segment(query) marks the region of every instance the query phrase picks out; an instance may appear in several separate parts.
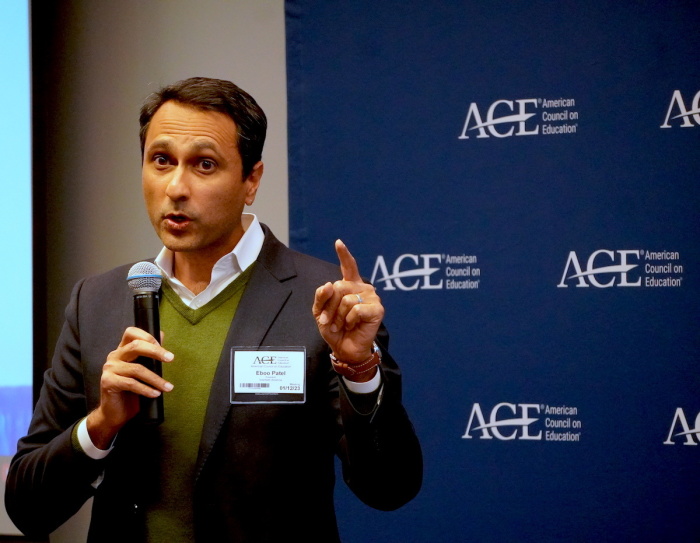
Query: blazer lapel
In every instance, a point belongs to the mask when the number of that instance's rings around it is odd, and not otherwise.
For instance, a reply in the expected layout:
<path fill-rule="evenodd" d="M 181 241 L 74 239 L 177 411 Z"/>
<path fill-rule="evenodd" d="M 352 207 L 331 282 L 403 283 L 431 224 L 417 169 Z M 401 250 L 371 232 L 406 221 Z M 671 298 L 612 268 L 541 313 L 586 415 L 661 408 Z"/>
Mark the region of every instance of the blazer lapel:
<path fill-rule="evenodd" d="M 266 235 L 265 242 L 238 307 L 222 351 L 211 388 L 200 444 L 200 451 L 195 472 L 198 478 L 222 428 L 230 408 L 230 351 L 232 346 L 261 346 L 265 335 L 274 323 L 280 311 L 291 294 L 293 288 L 283 282 L 296 274 L 292 261 L 284 252 L 289 250 L 279 242 L 263 224 Z"/>

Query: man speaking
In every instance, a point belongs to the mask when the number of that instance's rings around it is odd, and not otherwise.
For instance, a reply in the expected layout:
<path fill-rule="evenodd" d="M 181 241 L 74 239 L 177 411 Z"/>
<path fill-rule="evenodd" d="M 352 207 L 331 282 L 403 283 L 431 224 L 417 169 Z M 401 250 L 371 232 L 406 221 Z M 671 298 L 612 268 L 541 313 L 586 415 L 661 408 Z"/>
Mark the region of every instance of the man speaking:
<path fill-rule="evenodd" d="M 262 151 L 268 121 L 253 98 L 229 81 L 193 77 L 166 87 L 148 98 L 141 110 L 142 186 L 148 215 L 164 247 L 155 260 L 162 283 L 158 296 L 161 338 L 134 326 L 134 299 L 126 280 L 130 265 L 79 282 L 73 290 L 62 331 L 27 436 L 21 439 L 6 482 L 6 507 L 14 523 L 29 536 L 50 533 L 94 495 L 89 541 L 219 542 L 339 541 L 333 503 L 334 453 L 342 459 L 344 481 L 363 502 L 377 509 L 394 510 L 416 496 L 423 478 L 420 445 L 401 403 L 400 371 L 386 349 L 388 337 L 382 323 L 384 309 L 373 287 L 363 282 L 354 259 L 342 241 L 336 242 L 339 267 L 287 249 L 254 215 L 242 213 L 254 200 L 263 174 Z M 143 398 L 162 398 L 164 422 L 147 425 L 140 413 Z M 137 362 L 146 358 L 162 365 L 162 375 Z"/>

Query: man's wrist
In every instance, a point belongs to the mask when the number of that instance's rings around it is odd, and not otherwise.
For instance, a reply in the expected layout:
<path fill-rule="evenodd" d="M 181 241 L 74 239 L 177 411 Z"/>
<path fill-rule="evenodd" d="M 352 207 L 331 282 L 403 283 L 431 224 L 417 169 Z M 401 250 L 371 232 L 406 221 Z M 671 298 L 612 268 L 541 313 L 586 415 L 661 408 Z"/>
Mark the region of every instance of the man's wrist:
<path fill-rule="evenodd" d="M 372 353 L 364 360 L 358 363 L 348 362 L 338 359 L 333 352 L 330 357 L 334 371 L 348 380 L 356 382 L 366 382 L 374 379 L 377 373 L 377 367 L 381 362 L 381 352 L 376 343 L 373 343 Z"/>
<path fill-rule="evenodd" d="M 372 378 L 365 382 L 352 381 L 345 377 L 341 377 L 348 391 L 357 395 L 367 395 L 376 392 L 380 387 L 382 383 L 381 373 L 377 370 L 375 374 Z"/>
<path fill-rule="evenodd" d="M 85 434 L 90 443 L 98 450 L 107 450 L 111 449 L 112 444 L 119 430 L 118 428 L 112 428 L 106 424 L 104 418 L 98 408 L 90 413 L 85 419 Z"/>
<path fill-rule="evenodd" d="M 99 448 L 95 445 L 90 437 L 87 427 L 87 416 L 77 425 L 76 435 L 77 441 L 80 448 L 86 455 L 93 459 L 98 460 L 105 458 L 112 449 L 111 444 L 108 449 L 103 449 Z"/>

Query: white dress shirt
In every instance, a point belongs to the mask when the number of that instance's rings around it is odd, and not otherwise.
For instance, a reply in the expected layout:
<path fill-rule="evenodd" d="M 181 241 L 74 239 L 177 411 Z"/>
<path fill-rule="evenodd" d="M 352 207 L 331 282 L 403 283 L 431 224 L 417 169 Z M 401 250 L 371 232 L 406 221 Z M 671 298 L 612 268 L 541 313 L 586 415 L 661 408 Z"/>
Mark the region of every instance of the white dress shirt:
<path fill-rule="evenodd" d="M 256 215 L 244 213 L 242 219 L 244 234 L 232 251 L 219 259 L 212 269 L 210 284 L 200 293 L 195 295 L 177 279 L 173 275 L 173 252 L 165 247 L 161 251 L 155 260 L 155 264 L 159 267 L 170 285 L 186 305 L 193 309 L 197 309 L 205 305 L 219 294 L 256 260 L 261 250 L 264 240 L 264 233 Z"/>

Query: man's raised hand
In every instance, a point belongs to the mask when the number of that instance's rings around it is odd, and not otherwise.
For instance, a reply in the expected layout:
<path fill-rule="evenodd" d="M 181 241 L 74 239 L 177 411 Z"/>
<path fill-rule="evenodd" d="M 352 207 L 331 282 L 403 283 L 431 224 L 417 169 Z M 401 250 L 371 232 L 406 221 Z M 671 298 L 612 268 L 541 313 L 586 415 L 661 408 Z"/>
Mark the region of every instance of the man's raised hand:
<path fill-rule="evenodd" d="M 384 316 L 384 308 L 373 286 L 362 281 L 355 259 L 341 240 L 337 240 L 335 244 L 343 278 L 333 283 L 328 282 L 317 289 L 312 310 L 321 335 L 331 348 L 338 359 L 350 364 L 363 362 L 371 355 L 373 342 Z"/>

